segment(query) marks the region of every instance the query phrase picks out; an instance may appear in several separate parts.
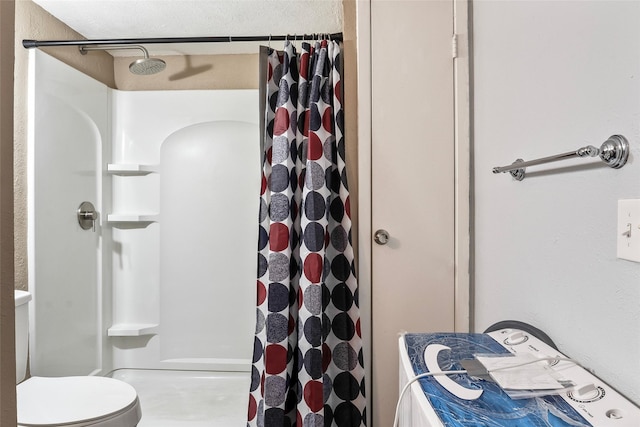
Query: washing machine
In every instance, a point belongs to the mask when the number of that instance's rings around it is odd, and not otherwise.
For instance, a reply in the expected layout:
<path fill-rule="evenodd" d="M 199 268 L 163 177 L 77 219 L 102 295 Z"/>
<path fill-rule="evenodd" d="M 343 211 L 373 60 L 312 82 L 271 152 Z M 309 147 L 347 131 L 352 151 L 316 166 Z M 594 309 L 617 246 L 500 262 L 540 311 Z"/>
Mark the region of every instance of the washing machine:
<path fill-rule="evenodd" d="M 488 356 L 497 355 L 559 359 L 550 363 L 553 370 L 561 373 L 566 387 L 549 394 L 524 398 L 520 396 L 512 397 L 487 375 L 476 371 L 464 373 L 426 377 L 412 382 L 399 405 L 399 427 L 565 427 L 569 426 L 592 427 L 640 427 L 640 408 L 581 366 L 566 360 L 566 356 L 557 350 L 552 342 L 534 335 L 527 331 L 513 328 L 504 328 L 481 334 L 444 333 L 402 334 L 399 339 L 400 371 L 400 391 L 413 378 L 421 373 L 441 371 L 460 371 L 479 355 Z"/>

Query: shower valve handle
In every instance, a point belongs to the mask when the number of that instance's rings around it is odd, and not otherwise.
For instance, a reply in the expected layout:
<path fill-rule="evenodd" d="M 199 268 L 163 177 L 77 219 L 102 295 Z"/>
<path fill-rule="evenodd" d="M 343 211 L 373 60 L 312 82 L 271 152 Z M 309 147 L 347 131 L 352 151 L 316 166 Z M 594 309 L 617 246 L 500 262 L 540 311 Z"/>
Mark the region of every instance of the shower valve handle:
<path fill-rule="evenodd" d="M 80 227 L 84 230 L 92 229 L 95 233 L 95 223 L 98 218 L 98 214 L 94 207 L 92 203 L 86 201 L 81 203 L 77 210 L 77 217 Z"/>

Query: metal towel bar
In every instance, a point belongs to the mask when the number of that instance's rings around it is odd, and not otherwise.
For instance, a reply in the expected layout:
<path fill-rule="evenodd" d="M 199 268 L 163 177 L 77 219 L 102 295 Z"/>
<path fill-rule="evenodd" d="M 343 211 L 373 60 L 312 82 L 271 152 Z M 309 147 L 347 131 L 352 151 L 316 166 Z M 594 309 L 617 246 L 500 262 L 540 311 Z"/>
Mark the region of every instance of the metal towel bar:
<path fill-rule="evenodd" d="M 493 173 L 500 173 L 509 172 L 516 180 L 520 181 L 524 179 L 526 167 L 577 157 L 594 157 L 599 156 L 602 161 L 612 168 L 620 168 L 624 166 L 628 158 L 629 150 L 628 140 L 623 135 L 611 135 L 599 148 L 589 145 L 573 151 L 529 161 L 525 161 L 518 159 L 510 165 L 506 166 L 493 168 Z"/>

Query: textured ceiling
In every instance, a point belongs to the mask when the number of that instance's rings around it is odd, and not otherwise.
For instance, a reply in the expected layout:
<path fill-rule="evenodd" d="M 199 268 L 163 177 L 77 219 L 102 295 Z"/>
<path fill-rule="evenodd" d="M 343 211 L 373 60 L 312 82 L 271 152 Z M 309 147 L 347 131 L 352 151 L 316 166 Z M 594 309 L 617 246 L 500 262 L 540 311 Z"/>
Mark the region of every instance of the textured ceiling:
<path fill-rule="evenodd" d="M 219 36 L 250 36 L 325 33 L 342 32 L 342 0 L 106 0 L 33 0 L 54 16 L 88 39 Z M 187 54 L 256 52 L 255 43 L 209 43 L 186 45 L 146 45 L 152 54 Z"/>

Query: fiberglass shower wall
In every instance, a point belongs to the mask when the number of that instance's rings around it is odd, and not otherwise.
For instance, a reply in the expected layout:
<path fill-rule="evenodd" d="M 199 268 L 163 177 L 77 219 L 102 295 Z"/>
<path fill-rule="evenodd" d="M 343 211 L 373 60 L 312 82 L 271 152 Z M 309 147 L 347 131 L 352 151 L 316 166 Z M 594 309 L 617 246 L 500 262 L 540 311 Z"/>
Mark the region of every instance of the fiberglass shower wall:
<path fill-rule="evenodd" d="M 114 344 L 114 363 L 116 367 L 134 367 L 186 369 L 248 370 L 252 350 L 255 315 L 255 300 L 258 196 L 260 183 L 258 115 L 258 95 L 256 90 L 221 90 L 215 91 L 148 91 L 131 92 L 113 91 L 113 212 L 110 218 L 113 237 L 114 324 L 110 330 Z"/>
<path fill-rule="evenodd" d="M 49 336 L 50 347 L 40 349 L 47 353 L 53 352 L 58 339 L 74 342 L 75 347 L 65 347 L 66 357 L 74 349 L 93 349 L 86 357 L 95 366 L 75 372 L 72 361 L 62 374 L 85 374 L 123 368 L 249 370 L 255 318 L 255 287 L 258 197 L 260 188 L 258 113 L 258 94 L 256 90 L 167 91 L 129 92 L 112 90 L 41 52 L 36 52 L 35 82 L 52 81 L 70 107 L 63 109 L 49 95 L 38 92 L 43 83 L 34 85 L 37 111 L 46 111 L 47 120 L 35 119 L 34 148 L 54 152 L 40 156 L 33 171 L 36 190 L 29 209 L 35 212 L 31 253 L 40 254 L 30 259 L 36 270 L 44 266 L 65 266 L 55 281 L 47 280 L 50 300 L 45 301 L 38 289 L 46 273 L 34 274 L 36 321 L 33 326 L 41 338 Z M 78 231 L 74 213 L 54 200 L 88 180 L 94 183 L 99 220 L 95 231 Z M 78 126 L 58 114 L 67 110 L 80 111 L 76 115 L 104 125 L 97 143 L 78 132 Z M 77 249 L 94 261 L 84 263 L 87 278 L 72 286 L 81 267 L 59 243 L 77 234 L 83 238 Z M 51 234 L 55 227 L 44 222 L 53 214 L 65 217 L 71 231 L 42 247 L 43 237 Z M 69 307 L 88 307 L 91 322 L 69 321 L 62 330 L 57 320 Z M 94 169 L 81 168 L 75 155 L 98 144 L 90 156 Z M 54 125 L 60 141 L 67 141 L 64 150 L 42 143 Z M 52 171 L 59 171 L 70 179 L 42 189 L 52 178 Z M 86 112 L 87 97 L 99 113 Z M 38 208 L 46 200 L 53 200 L 46 211 Z M 45 305 L 54 302 L 59 309 L 50 311 Z M 91 91 L 77 85 L 86 81 Z"/>
<path fill-rule="evenodd" d="M 30 307 L 30 359 L 31 375 L 48 376 L 83 375 L 104 373 L 110 368 L 104 322 L 109 322 L 109 302 L 103 299 L 103 292 L 108 292 L 108 284 L 103 279 L 102 247 L 108 247 L 108 238 L 98 222 L 95 231 L 80 229 L 75 212 L 83 201 L 91 202 L 99 212 L 109 208 L 109 198 L 103 197 L 103 190 L 110 193 L 110 182 L 101 180 L 103 159 L 110 157 L 109 91 L 107 87 L 44 53 L 30 50 L 29 72 L 28 131 L 28 250 L 29 290 L 34 295 Z"/>

